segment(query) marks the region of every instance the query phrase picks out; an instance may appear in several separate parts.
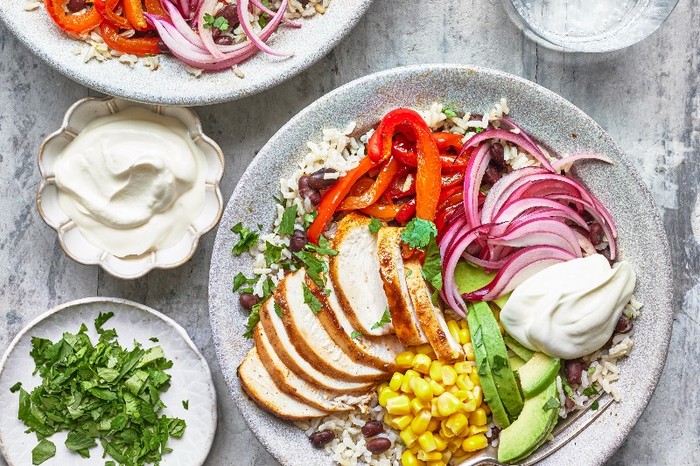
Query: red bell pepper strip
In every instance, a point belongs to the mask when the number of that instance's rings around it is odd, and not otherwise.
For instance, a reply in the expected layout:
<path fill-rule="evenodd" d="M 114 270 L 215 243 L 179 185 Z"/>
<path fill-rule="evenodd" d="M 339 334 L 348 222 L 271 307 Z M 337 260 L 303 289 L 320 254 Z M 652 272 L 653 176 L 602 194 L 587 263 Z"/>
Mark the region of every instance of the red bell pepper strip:
<path fill-rule="evenodd" d="M 374 163 L 369 157 L 365 157 L 360 162 L 358 166 L 349 171 L 332 186 L 323 196 L 317 208 L 318 215 L 317 216 L 307 230 L 307 237 L 312 243 L 317 244 L 320 236 L 323 232 L 335 213 L 338 207 L 357 181 L 373 167 Z"/>
<path fill-rule="evenodd" d="M 95 28 L 102 22 L 102 18 L 95 8 L 89 8 L 82 12 L 68 14 L 64 6 L 68 0 L 46 0 L 45 4 L 48 15 L 52 19 L 54 23 L 64 31 L 76 34 L 83 34 Z"/>
<path fill-rule="evenodd" d="M 461 209 L 463 210 L 462 204 L 456 204 L 447 207 L 438 211 L 437 216 L 436 214 L 435 224 L 438 231 L 438 236 L 437 238 L 438 242 L 442 239 L 442 235 L 444 234 L 446 226 L 458 215 Z"/>
<path fill-rule="evenodd" d="M 127 29 L 131 28 L 129 22 L 123 17 L 115 13 L 114 11 L 120 0 L 94 0 L 93 4 L 95 9 L 96 9 L 104 21 L 107 21 L 111 23 L 115 26 L 121 29 Z"/>
<path fill-rule="evenodd" d="M 444 205 L 453 195 L 463 192 L 463 187 L 458 185 L 457 186 L 453 186 L 442 189 L 438 202 L 438 210 L 444 209 Z"/>
<path fill-rule="evenodd" d="M 398 222 L 402 224 L 406 223 L 414 217 L 416 213 L 416 200 L 415 198 L 410 201 L 402 206 L 401 210 L 396 214 L 395 219 Z"/>
<path fill-rule="evenodd" d="M 124 13 L 128 21 L 135 30 L 140 31 L 144 31 L 148 29 L 148 24 L 144 14 L 142 0 L 123 0 L 123 5 Z"/>
<path fill-rule="evenodd" d="M 161 4 L 161 0 L 144 0 L 145 9 L 148 13 L 158 15 L 166 18 L 170 18 L 168 14 Z"/>
<path fill-rule="evenodd" d="M 343 201 L 338 210 L 357 210 L 365 208 L 375 203 L 381 196 L 388 189 L 400 167 L 398 161 L 392 157 L 385 163 L 375 181 L 367 190 L 360 195 L 356 196 L 348 197 Z"/>
<path fill-rule="evenodd" d="M 106 44 L 113 49 L 123 53 L 127 53 L 139 56 L 160 54 L 160 50 L 158 44 L 160 39 L 156 37 L 125 38 L 119 34 L 117 29 L 105 20 L 101 25 L 101 34 Z"/>
<path fill-rule="evenodd" d="M 381 200 L 378 202 L 361 210 L 361 212 L 365 214 L 376 218 L 381 220 L 388 221 L 393 220 L 402 207 L 402 205 L 393 203 L 390 199 L 383 202 Z"/>
<path fill-rule="evenodd" d="M 437 145 L 439 150 L 442 152 L 446 151 L 450 148 L 456 149 L 455 150 L 458 154 L 464 144 L 462 143 L 463 136 L 458 134 L 445 132 L 436 132 L 432 134 Z"/>
<path fill-rule="evenodd" d="M 415 168 L 407 166 L 402 166 L 397 173 L 391 185 L 387 190 L 385 194 L 392 199 L 397 199 L 413 195 L 415 194 Z M 410 182 L 408 187 L 404 190 L 406 182 L 410 175 Z"/>
<path fill-rule="evenodd" d="M 441 179 L 442 181 L 443 188 L 450 187 L 458 184 L 461 185 L 464 178 L 464 171 L 457 171 L 451 174 L 443 172 Z"/>

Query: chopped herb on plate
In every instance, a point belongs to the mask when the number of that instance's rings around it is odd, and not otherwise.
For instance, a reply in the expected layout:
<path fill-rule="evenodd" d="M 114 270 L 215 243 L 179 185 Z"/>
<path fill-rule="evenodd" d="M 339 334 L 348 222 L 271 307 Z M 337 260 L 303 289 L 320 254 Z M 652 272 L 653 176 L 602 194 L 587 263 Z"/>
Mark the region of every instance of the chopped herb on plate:
<path fill-rule="evenodd" d="M 389 310 L 389 308 L 386 308 L 382 316 L 379 321 L 372 325 L 371 329 L 373 330 L 382 327 L 387 324 L 391 323 L 391 316 Z"/>
<path fill-rule="evenodd" d="M 243 226 L 242 223 L 238 223 L 231 228 L 232 232 L 239 235 L 239 241 L 233 246 L 232 251 L 233 255 L 239 256 L 250 249 L 250 247 L 257 243 L 259 236 L 259 234 L 250 230 L 249 228 Z"/>

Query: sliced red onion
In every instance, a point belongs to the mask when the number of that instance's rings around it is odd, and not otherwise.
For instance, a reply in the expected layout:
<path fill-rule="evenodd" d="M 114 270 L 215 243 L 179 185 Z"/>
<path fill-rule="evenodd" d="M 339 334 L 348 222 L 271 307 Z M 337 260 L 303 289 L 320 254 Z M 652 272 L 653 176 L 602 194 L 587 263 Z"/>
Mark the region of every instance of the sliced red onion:
<path fill-rule="evenodd" d="M 482 207 L 481 220 L 482 223 L 488 223 L 492 221 L 494 216 L 494 207 L 498 204 L 500 205 L 501 199 L 508 198 L 515 188 L 513 186 L 516 181 L 526 176 L 534 174 L 549 173 L 541 167 L 525 167 L 514 171 L 502 177 L 491 187 Z"/>
<path fill-rule="evenodd" d="M 489 228 L 481 226 L 469 231 L 462 235 L 460 239 L 443 259 L 442 270 L 444 287 L 441 292 L 444 301 L 456 312 L 462 316 L 466 316 L 467 309 L 466 304 L 458 290 L 454 276 L 456 267 L 463 253 L 467 248 L 477 237 L 485 232 Z"/>
<path fill-rule="evenodd" d="M 578 241 L 579 245 L 586 255 L 590 255 L 598 253 L 597 249 L 595 247 L 590 240 L 588 236 L 583 234 L 576 229 L 572 229 L 572 230 Z"/>
<path fill-rule="evenodd" d="M 525 137 L 522 133 L 518 134 L 506 130 L 496 129 L 490 129 L 475 135 L 465 143 L 465 147 L 475 147 L 485 141 L 492 139 L 500 139 L 511 143 L 522 148 L 540 162 L 544 168 L 551 172 L 555 171 L 551 164 L 547 158 L 537 145 L 532 143 L 529 137 Z"/>
<path fill-rule="evenodd" d="M 489 244 L 507 246 L 518 248 L 541 245 L 553 246 L 567 251 L 576 257 L 582 256 L 580 247 L 578 241 L 571 228 L 565 224 L 559 221 L 546 218 L 534 219 L 519 224 L 515 227 L 510 229 L 503 235 L 489 240 Z"/>
<path fill-rule="evenodd" d="M 191 0 L 178 0 L 179 10 L 184 17 L 191 18 L 193 10 Z M 168 0 L 162 0 L 161 3 L 165 6 L 166 3 L 172 3 Z"/>
<path fill-rule="evenodd" d="M 197 31 L 205 47 L 211 55 L 218 59 L 222 59 L 224 54 L 219 49 L 213 38 L 213 26 L 210 24 L 208 28 L 206 23 L 200 19 L 197 25 Z M 215 9 L 219 2 L 219 0 L 204 0 L 198 14 L 203 16 L 208 14 L 214 17 L 215 13 Z M 239 0 L 240 3 L 243 0 Z"/>
<path fill-rule="evenodd" d="M 250 0 L 238 0 L 237 9 L 241 27 L 248 38 L 257 48 L 271 55 L 282 57 L 288 57 L 293 54 L 288 53 L 278 52 L 268 46 L 252 29 L 250 23 L 251 23 L 249 7 Z M 288 0 L 283 0 L 280 6 L 278 13 L 275 18 L 279 17 L 277 23 L 282 19 L 287 6 Z"/>
<path fill-rule="evenodd" d="M 600 154 L 594 153 L 578 153 L 559 159 L 552 163 L 553 167 L 558 173 L 562 171 L 568 171 L 573 163 L 580 160 L 596 160 L 605 162 L 611 164 L 613 164 L 612 160 Z"/>
<path fill-rule="evenodd" d="M 251 3 L 260 10 L 265 13 L 272 17 L 277 13 L 272 11 L 258 0 L 250 0 Z M 301 24 L 293 21 L 283 17 L 282 22 L 283 22 L 291 27 L 297 28 L 301 28 Z"/>
<path fill-rule="evenodd" d="M 201 48 L 205 47 L 200 37 L 190 26 L 185 20 L 179 10 L 169 0 L 165 0 L 161 2 L 170 17 L 170 20 L 180 34 L 193 44 Z"/>
<path fill-rule="evenodd" d="M 562 249 L 550 246 L 531 246 L 514 253 L 489 284 L 476 291 L 462 295 L 461 298 L 467 301 L 491 301 L 511 291 L 532 275 L 556 263 L 567 261 L 576 258 L 570 253 Z"/>
<path fill-rule="evenodd" d="M 564 218 L 573 222 L 582 228 L 588 229 L 588 225 L 580 215 L 570 207 L 554 200 L 545 198 L 526 198 L 514 201 L 506 205 L 502 211 L 494 218 L 494 223 L 510 225 L 509 223 L 529 211 L 536 209 L 542 209 L 539 217 L 553 217 Z"/>
<path fill-rule="evenodd" d="M 463 201 L 467 224 L 467 228 L 474 228 L 480 224 L 480 220 L 478 206 L 478 201 L 479 189 L 481 185 L 484 174 L 488 166 L 490 159 L 490 144 L 483 144 L 471 157 L 465 171 L 463 194 Z M 460 153 L 460 157 L 467 146 L 465 145 Z"/>

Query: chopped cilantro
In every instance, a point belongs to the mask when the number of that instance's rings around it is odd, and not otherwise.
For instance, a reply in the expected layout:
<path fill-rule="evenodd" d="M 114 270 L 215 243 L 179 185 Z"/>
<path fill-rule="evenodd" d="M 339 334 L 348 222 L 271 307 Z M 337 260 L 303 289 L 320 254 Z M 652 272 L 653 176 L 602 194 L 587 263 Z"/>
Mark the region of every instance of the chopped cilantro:
<path fill-rule="evenodd" d="M 265 28 L 269 19 L 269 15 L 266 13 L 262 13 L 258 19 L 258 23 L 261 28 Z M 270 4 L 269 0 L 262 0 L 262 2 L 261 2 L 265 7 L 269 9 L 270 8 Z"/>
<path fill-rule="evenodd" d="M 182 400 L 182 404 L 184 409 L 187 410 L 189 410 L 189 400 Z"/>
<path fill-rule="evenodd" d="M 583 395 L 590 397 L 595 395 L 598 394 L 598 390 L 592 385 L 589 386 L 583 390 Z"/>
<path fill-rule="evenodd" d="M 483 376 L 487 375 L 489 372 L 488 367 L 488 363 L 486 359 L 483 359 L 478 369 L 478 375 Z"/>
<path fill-rule="evenodd" d="M 323 305 L 319 300 L 308 287 L 305 283 L 303 285 L 302 283 L 304 301 L 310 308 L 316 316 L 322 309 Z"/>
<path fill-rule="evenodd" d="M 567 396 L 572 397 L 574 393 L 570 385 L 564 376 L 561 379 L 563 389 Z"/>
<path fill-rule="evenodd" d="M 379 321 L 372 325 L 371 329 L 373 330 L 382 327 L 387 324 L 391 323 L 391 316 L 389 310 L 389 308 L 386 308 L 382 316 Z"/>
<path fill-rule="evenodd" d="M 427 246 L 425 259 L 421 271 L 423 278 L 429 283 L 430 283 L 435 291 L 439 291 L 442 289 L 443 283 L 441 271 L 441 260 L 440 251 L 435 239 L 435 237 L 431 237 Z"/>
<path fill-rule="evenodd" d="M 239 241 L 232 247 L 232 252 L 235 256 L 239 256 L 250 249 L 250 247 L 257 243 L 259 236 L 259 234 L 252 231 L 247 227 L 243 227 L 242 223 L 238 223 L 231 228 L 232 232 L 239 235 Z"/>
<path fill-rule="evenodd" d="M 265 261 L 267 266 L 270 266 L 271 264 L 278 263 L 281 259 L 282 252 L 283 248 L 282 246 L 277 246 L 267 241 L 266 240 L 266 245 L 264 255 Z"/>
<path fill-rule="evenodd" d="M 474 346 L 479 347 L 483 346 L 483 339 L 482 330 L 480 326 L 475 330 L 472 340 Z"/>
<path fill-rule="evenodd" d="M 542 407 L 543 410 L 546 411 L 554 409 L 559 409 L 560 405 L 559 400 L 555 397 L 551 397 Z"/>
<path fill-rule="evenodd" d="M 32 464 L 37 465 L 55 456 L 56 446 L 47 438 L 59 432 L 66 432 L 65 447 L 83 457 L 90 457 L 90 451 L 100 443 L 104 451 L 103 456 L 109 456 L 117 461 L 107 460 L 106 465 L 122 465 L 141 466 L 162 461 L 162 455 L 171 451 L 166 445 L 170 437 L 179 438 L 184 434 L 186 425 L 183 420 L 168 417 L 160 413 L 166 407 L 159 396 L 169 388 L 171 377 L 166 372 L 174 363 L 166 358 L 161 346 L 145 349 L 136 341 L 132 350 L 125 349 L 115 340 L 116 331 L 102 328 L 114 313 L 99 313 L 93 324 L 100 337 L 98 343 L 93 343 L 87 333 L 87 328 L 83 323 L 76 334 L 65 332 L 57 343 L 43 338 L 33 337 L 31 355 L 42 381 L 30 394 L 17 383 L 13 388 L 19 395 L 18 418 L 28 427 L 27 432 L 34 432 L 40 440 L 32 452 Z"/>
<path fill-rule="evenodd" d="M 294 254 L 303 264 L 306 269 L 307 274 L 318 287 L 325 288 L 325 282 L 322 276 L 323 273 L 327 271 L 327 266 L 326 262 L 320 259 L 310 252 L 302 250 Z"/>
<path fill-rule="evenodd" d="M 11 393 L 16 393 L 22 387 L 22 383 L 21 382 L 17 382 L 9 389 Z"/>
<path fill-rule="evenodd" d="M 314 212 L 304 214 L 303 217 L 303 225 L 305 229 L 309 229 L 308 228 L 318 215 L 318 211 L 312 211 Z"/>
<path fill-rule="evenodd" d="M 405 273 L 405 277 L 409 277 L 411 276 L 413 272 L 412 269 L 406 269 Z"/>
<path fill-rule="evenodd" d="M 443 113 L 448 117 L 452 118 L 457 117 L 457 113 L 450 107 L 446 106 L 443 106 Z"/>
<path fill-rule="evenodd" d="M 243 285 L 255 283 L 257 280 L 254 278 L 247 278 L 243 273 L 239 272 L 234 278 L 233 287 L 233 292 L 235 292 L 239 290 Z"/>
<path fill-rule="evenodd" d="M 228 21 L 224 16 L 219 17 L 215 17 L 208 13 L 205 13 L 203 17 L 204 21 L 204 26 L 202 27 L 209 29 L 213 28 L 218 29 L 223 32 L 227 31 L 230 26 Z"/>
<path fill-rule="evenodd" d="M 369 217 L 371 218 L 370 223 L 368 226 L 369 230 L 371 234 L 376 234 L 380 230 L 382 226 L 382 222 L 378 219 L 374 217 Z"/>
<path fill-rule="evenodd" d="M 595 411 L 596 410 L 599 408 L 599 401 L 597 400 L 591 404 L 590 409 Z"/>
<path fill-rule="evenodd" d="M 588 375 L 591 376 L 595 373 L 596 369 L 594 366 L 590 366 L 587 370 Z"/>
<path fill-rule="evenodd" d="M 294 234 L 294 229 L 297 213 L 297 205 L 293 205 L 285 210 L 282 216 L 278 230 L 279 235 L 290 235 Z"/>
<path fill-rule="evenodd" d="M 505 368 L 505 369 L 509 368 L 508 360 L 507 359 L 497 355 L 493 356 L 491 367 L 492 371 L 492 372 L 497 373 L 501 371 L 501 370 Z"/>
<path fill-rule="evenodd" d="M 480 127 L 477 128 L 475 128 L 474 131 L 477 135 L 478 134 L 484 131 L 484 128 Z"/>
<path fill-rule="evenodd" d="M 160 340 L 156 337 L 153 337 L 149 338 L 149 341 L 156 343 L 160 342 L 158 341 Z"/>
<path fill-rule="evenodd" d="M 353 330 L 350 335 L 351 339 L 356 340 L 358 340 L 363 337 L 363 333 L 359 331 L 355 330 Z"/>
<path fill-rule="evenodd" d="M 275 301 L 273 307 L 275 312 L 279 318 L 282 318 L 283 316 L 283 312 L 279 304 Z"/>
<path fill-rule="evenodd" d="M 246 338 L 252 338 L 255 327 L 260 319 L 259 311 L 261 307 L 263 300 L 252 307 L 251 313 L 249 315 L 246 325 L 246 330 L 243 335 Z"/>
<path fill-rule="evenodd" d="M 324 236 L 320 236 L 318 242 L 319 242 L 318 246 L 312 243 L 307 243 L 305 247 L 306 250 L 312 252 L 322 255 L 334 256 L 338 254 L 338 251 L 331 248 L 330 243 Z"/>
<path fill-rule="evenodd" d="M 416 217 L 409 222 L 404 229 L 401 236 L 402 241 L 412 248 L 424 250 L 430 242 L 431 238 L 437 237 L 437 228 L 433 222 Z"/>

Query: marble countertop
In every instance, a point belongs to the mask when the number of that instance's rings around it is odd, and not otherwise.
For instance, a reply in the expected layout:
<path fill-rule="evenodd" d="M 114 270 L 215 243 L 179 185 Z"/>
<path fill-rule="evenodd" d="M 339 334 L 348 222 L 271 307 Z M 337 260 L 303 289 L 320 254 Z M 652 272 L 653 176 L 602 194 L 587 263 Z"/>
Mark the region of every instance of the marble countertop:
<path fill-rule="evenodd" d="M 691 0 L 682 0 L 670 18 L 652 37 L 626 50 L 600 55 L 564 54 L 548 50 L 529 42 L 507 17 L 500 0 L 377 0 L 355 29 L 329 55 L 297 77 L 262 94 L 231 103 L 197 109 L 206 133 L 219 142 L 226 156 L 227 167 L 221 189 L 227 199 L 246 166 L 274 132 L 309 103 L 342 84 L 375 71 L 408 64 L 450 62 L 492 67 L 533 80 L 572 101 L 605 128 L 635 162 L 659 206 L 669 238 L 675 273 L 676 308 L 673 334 L 665 371 L 648 408 L 620 450 L 609 461 L 608 465 L 700 465 L 700 397 L 697 386 L 700 367 L 700 158 L 700 48 L 700 8 Z M 207 307 L 207 281 L 214 231 L 206 235 L 193 259 L 176 270 L 153 272 L 135 281 L 116 280 L 98 268 L 76 264 L 64 255 L 53 231 L 41 221 L 34 202 L 39 176 L 35 155 L 43 137 L 58 127 L 65 111 L 76 99 L 96 93 L 65 78 L 33 56 L 0 24 L 0 244 L 0 350 L 4 350 L 17 332 L 36 315 L 66 301 L 95 295 L 121 297 L 144 303 L 169 315 L 186 328 L 211 365 L 219 395 L 219 423 L 217 437 L 206 465 L 277 465 L 253 437 L 229 397 L 214 354 Z"/>

